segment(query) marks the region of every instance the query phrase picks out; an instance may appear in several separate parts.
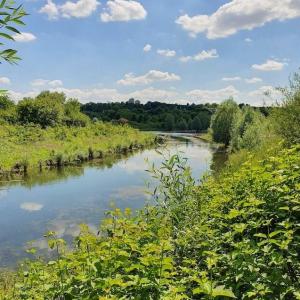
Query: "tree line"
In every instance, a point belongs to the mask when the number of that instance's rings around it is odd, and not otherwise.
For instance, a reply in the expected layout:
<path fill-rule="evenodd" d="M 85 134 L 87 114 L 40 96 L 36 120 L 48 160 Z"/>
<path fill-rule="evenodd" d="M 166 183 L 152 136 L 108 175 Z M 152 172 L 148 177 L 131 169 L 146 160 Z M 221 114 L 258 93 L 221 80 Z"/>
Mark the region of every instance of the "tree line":
<path fill-rule="evenodd" d="M 131 99 L 126 102 L 102 103 L 89 103 L 82 105 L 81 110 L 90 117 L 99 119 L 103 121 L 115 121 L 122 120 L 129 123 L 131 125 L 142 130 L 162 130 L 173 131 L 177 130 L 182 131 L 186 131 L 190 130 L 199 132 L 209 129 L 211 117 L 217 106 L 216 104 L 210 104 L 190 105 L 168 104 L 155 101 L 156 102 L 147 102 L 146 104 L 142 104 L 137 100 Z"/>

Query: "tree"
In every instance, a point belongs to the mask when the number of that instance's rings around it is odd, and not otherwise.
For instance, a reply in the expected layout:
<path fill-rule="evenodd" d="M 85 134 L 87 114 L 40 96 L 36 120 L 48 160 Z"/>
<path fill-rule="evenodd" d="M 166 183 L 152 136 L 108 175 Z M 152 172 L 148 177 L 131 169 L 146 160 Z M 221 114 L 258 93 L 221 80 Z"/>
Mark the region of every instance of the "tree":
<path fill-rule="evenodd" d="M 165 121 L 165 129 L 169 131 L 170 131 L 174 130 L 175 126 L 175 120 L 173 115 L 169 114 L 167 114 Z"/>
<path fill-rule="evenodd" d="M 300 143 L 300 73 L 295 73 L 293 77 L 291 78 L 289 87 L 280 89 L 284 97 L 284 99 L 280 106 L 280 107 L 274 109 L 272 115 L 277 133 L 284 138 L 287 143 L 291 145 L 292 144 Z"/>
<path fill-rule="evenodd" d="M 181 119 L 178 123 L 177 127 L 179 130 L 183 130 L 184 131 L 188 129 L 188 125 L 186 121 L 187 120 Z"/>
<path fill-rule="evenodd" d="M 88 116 L 87 116 L 80 111 L 81 106 L 78 100 L 76 99 L 68 99 L 64 106 L 65 111 L 64 122 L 64 123 L 69 126 L 86 126 L 86 125 L 89 121 L 89 120 Z"/>
<path fill-rule="evenodd" d="M 20 122 L 24 124 L 32 123 L 37 124 L 44 128 L 50 126 L 54 126 L 59 124 L 63 121 L 64 113 L 64 107 L 61 95 L 57 98 L 56 96 L 60 93 L 54 93 L 54 97 L 53 99 L 51 93 L 42 93 L 34 99 L 32 98 L 25 98 L 18 103 L 17 107 L 18 117 Z"/>
<path fill-rule="evenodd" d="M 10 108 L 14 106 L 15 106 L 14 102 L 10 99 L 8 95 L 4 94 L 2 95 L 0 95 L 0 110 L 5 110 Z"/>
<path fill-rule="evenodd" d="M 232 125 L 231 134 L 231 140 L 230 142 L 231 150 L 238 150 L 244 148 L 250 149 L 254 148 L 254 145 L 259 145 L 261 137 L 265 127 L 263 122 L 265 118 L 263 116 L 260 112 L 256 111 L 250 106 L 242 106 L 242 110 L 239 110 L 236 114 L 235 118 Z"/>
<path fill-rule="evenodd" d="M 212 120 L 211 127 L 213 136 L 213 140 L 218 143 L 223 143 L 227 146 L 228 146 L 231 140 L 231 136 L 233 123 L 237 114 L 239 110 L 239 108 L 235 101 L 233 99 L 229 99 L 229 100 L 224 101 L 217 109 L 215 113 L 212 118 Z"/>
<path fill-rule="evenodd" d="M 20 31 L 14 25 L 24 25 L 26 24 L 22 21 L 23 17 L 27 15 L 22 6 L 23 5 L 15 6 L 15 1 L 6 0 L 2 0 L 0 7 L 0 22 L 1 24 L 0 37 L 5 39 L 14 41 L 14 38 L 12 34 L 20 34 Z M 20 59 L 17 55 L 17 50 L 12 49 L 8 48 L 0 50 L 0 62 L 5 61 L 12 64 L 16 63 Z M 2 41 L 0 46 L 5 47 L 4 43 Z"/>
<path fill-rule="evenodd" d="M 8 95 L 4 94 L 0 94 L 0 121 L 6 123 L 14 123 L 17 121 L 16 106 L 14 102 L 10 99 Z"/>

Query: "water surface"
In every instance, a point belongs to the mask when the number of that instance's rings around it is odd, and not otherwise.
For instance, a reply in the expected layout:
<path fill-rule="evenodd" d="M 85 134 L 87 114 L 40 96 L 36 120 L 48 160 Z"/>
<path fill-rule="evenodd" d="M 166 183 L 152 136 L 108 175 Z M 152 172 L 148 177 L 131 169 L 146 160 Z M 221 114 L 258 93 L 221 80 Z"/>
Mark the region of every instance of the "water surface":
<path fill-rule="evenodd" d="M 92 229 L 96 231 L 100 221 L 107 210 L 111 209 L 112 203 L 117 207 L 123 209 L 128 207 L 134 210 L 144 207 L 146 201 L 151 201 L 146 193 L 146 182 L 151 182 L 151 175 L 145 171 L 148 167 L 147 159 L 158 167 L 162 160 L 161 155 L 154 149 L 147 149 L 141 152 L 136 153 L 128 157 L 119 157 L 109 161 L 89 164 L 79 167 L 69 167 L 59 170 L 45 171 L 40 174 L 31 174 L 22 181 L 0 184 L 0 267 L 11 266 L 18 260 L 27 256 L 24 250 L 28 241 L 34 241 L 33 245 L 40 249 L 47 249 L 47 243 L 42 237 L 47 230 L 55 231 L 59 236 L 70 240 L 79 233 L 79 224 L 84 223 L 88 224 Z M 178 134 L 167 143 L 166 148 L 160 149 L 165 153 L 173 153 L 180 152 L 188 159 L 192 169 L 193 177 L 198 178 L 210 169 L 215 150 L 208 144 L 198 139 Z"/>

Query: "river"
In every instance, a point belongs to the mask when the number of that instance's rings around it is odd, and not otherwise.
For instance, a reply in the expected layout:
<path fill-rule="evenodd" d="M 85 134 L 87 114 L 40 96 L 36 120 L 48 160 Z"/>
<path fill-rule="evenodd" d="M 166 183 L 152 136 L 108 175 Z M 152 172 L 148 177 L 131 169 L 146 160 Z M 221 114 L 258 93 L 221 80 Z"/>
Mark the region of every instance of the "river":
<path fill-rule="evenodd" d="M 154 149 L 146 149 L 127 157 L 115 157 L 103 162 L 94 162 L 78 167 L 68 167 L 58 170 L 45 171 L 42 173 L 30 174 L 21 181 L 5 182 L 0 183 L 0 267 L 10 267 L 15 265 L 17 261 L 27 256 L 25 249 L 31 245 L 45 252 L 47 248 L 47 244 L 42 235 L 48 231 L 55 231 L 58 236 L 70 241 L 79 233 L 79 224 L 84 223 L 88 224 L 92 230 L 97 231 L 98 226 L 106 211 L 115 206 L 122 209 L 129 207 L 133 210 L 141 208 L 151 200 L 146 192 L 147 183 L 153 184 L 150 174 L 145 171 L 151 162 L 159 166 L 162 160 L 161 155 Z M 159 150 L 165 153 L 178 153 L 187 158 L 192 169 L 192 175 L 198 180 L 204 173 L 209 171 L 213 162 L 216 167 L 223 161 L 223 155 L 216 152 L 216 148 L 201 140 L 185 134 L 173 134 L 168 142 Z"/>

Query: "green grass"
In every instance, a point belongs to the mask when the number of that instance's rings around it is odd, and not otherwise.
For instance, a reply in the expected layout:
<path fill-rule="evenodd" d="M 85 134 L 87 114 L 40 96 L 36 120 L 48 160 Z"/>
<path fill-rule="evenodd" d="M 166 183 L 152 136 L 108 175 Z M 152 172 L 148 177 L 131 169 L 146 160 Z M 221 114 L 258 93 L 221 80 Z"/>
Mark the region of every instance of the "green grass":
<path fill-rule="evenodd" d="M 37 168 L 41 162 L 44 167 L 47 162 L 52 165 L 61 164 L 68 164 L 78 160 L 84 160 L 89 157 L 100 157 L 111 152 L 120 152 L 150 144 L 154 142 L 154 136 L 150 134 L 141 132 L 130 127 L 113 125 L 109 123 L 98 122 L 84 127 L 68 127 L 62 126 L 46 129 L 42 129 L 37 126 L 22 126 L 0 125 L 0 171 L 9 171 L 17 165 L 29 168 Z"/>

